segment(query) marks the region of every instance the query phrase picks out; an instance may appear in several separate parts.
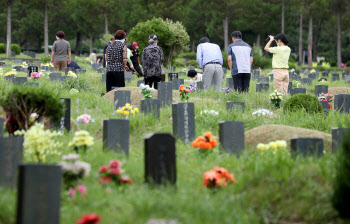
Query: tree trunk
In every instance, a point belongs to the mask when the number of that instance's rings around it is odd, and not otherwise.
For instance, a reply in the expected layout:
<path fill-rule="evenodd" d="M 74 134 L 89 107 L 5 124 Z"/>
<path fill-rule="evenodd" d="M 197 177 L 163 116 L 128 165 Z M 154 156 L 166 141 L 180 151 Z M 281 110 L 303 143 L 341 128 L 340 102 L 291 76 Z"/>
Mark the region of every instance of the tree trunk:
<path fill-rule="evenodd" d="M 8 2 L 7 9 L 7 42 L 6 53 L 6 57 L 11 57 L 11 4 L 12 3 Z"/>
<path fill-rule="evenodd" d="M 228 24 L 229 18 L 226 14 L 224 21 L 223 19 L 224 33 L 224 50 L 228 47 L 229 43 L 228 42 Z"/>
<path fill-rule="evenodd" d="M 105 17 L 105 34 L 109 34 L 108 25 L 108 19 L 106 15 Z"/>
<path fill-rule="evenodd" d="M 47 1 L 49 0 L 45 0 L 44 3 L 44 48 L 45 56 L 48 56 L 48 27 L 48 5 Z"/>
<path fill-rule="evenodd" d="M 260 33 L 258 33 L 257 38 L 256 47 L 260 47 L 261 37 Z"/>
<path fill-rule="evenodd" d="M 312 51 L 313 35 L 313 19 L 311 14 L 310 12 L 309 18 L 309 22 L 308 39 L 308 66 L 311 67 L 312 67 Z"/>
<path fill-rule="evenodd" d="M 282 14 L 281 29 L 282 31 L 280 32 L 284 33 L 285 31 L 285 0 L 282 0 Z"/>
<path fill-rule="evenodd" d="M 341 57 L 341 15 L 340 8 L 338 5 L 337 16 L 337 32 L 338 30 L 337 37 L 337 67 L 340 68 L 341 68 L 341 62 L 342 64 Z"/>
<path fill-rule="evenodd" d="M 313 47 L 313 61 L 317 61 L 318 49 L 318 42 L 321 31 L 321 29 L 323 21 L 321 18 L 319 21 L 318 19 L 318 22 L 316 32 L 314 36 Z"/>
<path fill-rule="evenodd" d="M 81 39 L 81 33 L 79 32 L 77 32 L 76 39 L 75 51 L 75 55 L 77 55 L 78 57 L 79 53 Z"/>
<path fill-rule="evenodd" d="M 302 63 L 303 63 L 303 14 L 300 14 L 300 18 L 299 33 L 299 62 Z"/>
<path fill-rule="evenodd" d="M 195 40 L 196 39 L 192 38 L 192 52 L 195 52 Z"/>
<path fill-rule="evenodd" d="M 89 43 L 90 41 L 90 55 L 92 53 L 93 49 L 93 37 L 91 34 L 90 39 Z"/>

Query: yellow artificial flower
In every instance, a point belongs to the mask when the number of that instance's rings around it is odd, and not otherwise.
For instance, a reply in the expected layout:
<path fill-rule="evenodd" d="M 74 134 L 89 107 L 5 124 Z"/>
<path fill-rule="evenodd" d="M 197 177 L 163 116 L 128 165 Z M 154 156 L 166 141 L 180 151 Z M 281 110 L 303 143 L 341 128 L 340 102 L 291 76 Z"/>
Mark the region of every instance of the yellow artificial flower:
<path fill-rule="evenodd" d="M 261 143 L 257 145 L 257 150 L 261 151 L 260 152 L 265 150 L 265 145 Z"/>
<path fill-rule="evenodd" d="M 275 142 L 270 142 L 269 144 L 269 148 L 273 150 L 274 150 L 278 147 L 277 146 Z"/>
<path fill-rule="evenodd" d="M 124 111 L 124 115 L 129 115 L 129 111 Z"/>
<path fill-rule="evenodd" d="M 277 98 L 282 99 L 282 97 L 280 96 Z"/>
<path fill-rule="evenodd" d="M 126 106 L 123 106 L 122 108 L 125 112 L 127 110 Z"/>
<path fill-rule="evenodd" d="M 287 145 L 286 141 L 276 141 L 275 144 L 276 142 L 276 147 L 279 149 L 286 149 Z"/>
<path fill-rule="evenodd" d="M 128 110 L 132 110 L 132 107 L 130 106 L 129 105 Z"/>
<path fill-rule="evenodd" d="M 136 112 L 139 112 L 138 108 L 134 108 L 135 113 Z"/>
<path fill-rule="evenodd" d="M 273 92 L 272 96 L 276 96 L 275 92 L 274 94 Z"/>
<path fill-rule="evenodd" d="M 134 115 L 135 115 L 135 111 L 133 110 L 131 110 L 131 114 Z"/>
<path fill-rule="evenodd" d="M 123 114 L 123 112 L 124 111 L 120 110 L 115 111 L 118 113 L 116 114 Z"/>
<path fill-rule="evenodd" d="M 127 103 L 125 106 L 129 107 L 130 105 L 131 107 L 130 103 Z"/>

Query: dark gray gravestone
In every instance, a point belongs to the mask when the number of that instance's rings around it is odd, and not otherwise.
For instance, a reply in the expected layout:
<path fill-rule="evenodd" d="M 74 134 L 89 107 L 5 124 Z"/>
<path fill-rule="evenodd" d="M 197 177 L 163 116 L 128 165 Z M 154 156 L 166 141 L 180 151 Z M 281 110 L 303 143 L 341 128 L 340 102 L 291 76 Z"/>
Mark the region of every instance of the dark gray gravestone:
<path fill-rule="evenodd" d="M 104 120 L 103 121 L 103 148 L 107 150 L 112 150 L 116 152 L 123 152 L 127 157 L 129 154 L 129 141 L 130 125 L 130 121 L 125 119 L 106 119 Z"/>
<path fill-rule="evenodd" d="M 48 71 L 50 71 L 50 72 L 54 71 L 54 67 L 48 67 Z"/>
<path fill-rule="evenodd" d="M 338 94 L 334 96 L 334 110 L 344 113 L 349 113 L 350 111 L 350 95 L 346 94 Z"/>
<path fill-rule="evenodd" d="M 169 73 L 168 76 L 168 82 L 172 82 L 172 80 L 177 79 L 179 78 L 178 73 Z"/>
<path fill-rule="evenodd" d="M 36 72 L 38 72 L 38 67 L 34 66 L 29 66 L 28 69 L 28 75 L 30 78 L 31 73 Z"/>
<path fill-rule="evenodd" d="M 204 83 L 205 82 L 201 81 L 196 83 L 197 85 L 197 90 L 204 90 Z"/>
<path fill-rule="evenodd" d="M 100 68 L 97 70 L 99 74 L 100 72 L 101 74 L 105 73 L 105 69 L 104 68 Z"/>
<path fill-rule="evenodd" d="M 159 185 L 164 184 L 169 184 L 176 185 L 176 159 L 175 138 L 169 134 L 163 133 L 151 133 L 145 137 L 145 181 L 146 183 Z"/>
<path fill-rule="evenodd" d="M 269 75 L 269 81 L 272 82 L 273 82 L 274 78 L 273 74 L 271 72 Z"/>
<path fill-rule="evenodd" d="M 0 66 L 4 66 L 6 63 L 4 61 L 0 61 Z"/>
<path fill-rule="evenodd" d="M 321 93 L 327 94 L 328 92 L 328 86 L 326 85 L 316 85 L 315 88 L 315 94 L 318 98 Z"/>
<path fill-rule="evenodd" d="M 12 76 L 4 76 L 4 78 L 6 81 L 13 82 L 14 78 L 14 75 L 10 75 Z"/>
<path fill-rule="evenodd" d="M 47 66 L 42 66 L 41 69 L 42 70 L 48 71 L 49 67 Z"/>
<path fill-rule="evenodd" d="M 269 89 L 269 84 L 267 83 L 257 83 L 256 86 L 256 92 L 268 91 Z"/>
<path fill-rule="evenodd" d="M 180 85 L 183 85 L 184 83 L 184 79 L 174 79 L 173 81 L 172 79 L 172 84 L 173 90 L 179 90 Z"/>
<path fill-rule="evenodd" d="M 71 76 L 61 76 L 60 81 L 63 82 L 67 81 L 69 79 L 73 79 L 73 77 Z"/>
<path fill-rule="evenodd" d="M 288 93 L 291 93 L 292 87 L 292 82 L 289 82 L 288 87 Z"/>
<path fill-rule="evenodd" d="M 344 75 L 343 78 L 344 81 L 348 83 L 350 82 L 350 76 L 348 75 Z"/>
<path fill-rule="evenodd" d="M 131 92 L 127 90 L 118 90 L 114 92 L 114 98 L 115 108 L 117 109 L 124 106 L 128 103 L 131 103 Z"/>
<path fill-rule="evenodd" d="M 328 115 L 329 109 L 329 105 L 328 101 L 320 101 L 321 104 L 325 115 Z"/>
<path fill-rule="evenodd" d="M 223 69 L 223 74 L 225 75 L 227 71 L 227 68 L 225 67 L 221 68 Z"/>
<path fill-rule="evenodd" d="M 172 83 L 170 82 L 160 82 L 158 85 L 158 98 L 160 101 L 161 107 L 168 106 L 170 106 L 172 103 Z"/>
<path fill-rule="evenodd" d="M 137 87 L 138 87 L 142 84 L 144 84 L 144 80 L 138 80 L 137 83 Z M 158 87 L 159 89 L 159 84 Z"/>
<path fill-rule="evenodd" d="M 124 73 L 124 77 L 126 81 L 131 82 L 133 77 L 132 74 L 133 73 L 129 71 L 125 71 Z"/>
<path fill-rule="evenodd" d="M 0 118 L 0 138 L 3 137 L 4 131 L 4 118 Z"/>
<path fill-rule="evenodd" d="M 16 56 L 16 52 L 12 51 L 11 52 L 11 57 L 15 57 Z"/>
<path fill-rule="evenodd" d="M 21 67 L 20 72 L 24 72 L 27 73 L 28 72 L 28 68 L 22 68 Z"/>
<path fill-rule="evenodd" d="M 322 73 L 322 77 L 327 78 L 328 78 L 329 75 L 327 71 L 322 71 L 321 75 Z"/>
<path fill-rule="evenodd" d="M 27 82 L 27 77 L 14 77 L 13 80 L 13 84 L 17 85 L 21 85 Z"/>
<path fill-rule="evenodd" d="M 25 85 L 34 86 L 35 87 L 39 87 L 39 83 L 35 82 L 26 82 Z"/>
<path fill-rule="evenodd" d="M 302 78 L 302 84 L 311 85 L 312 83 L 312 79 L 308 78 Z"/>
<path fill-rule="evenodd" d="M 195 67 L 193 66 L 189 66 L 188 68 L 189 72 L 191 70 L 195 70 Z"/>
<path fill-rule="evenodd" d="M 70 127 L 71 109 L 71 99 L 69 98 L 62 98 L 59 100 L 65 104 L 65 111 L 64 115 L 61 119 L 60 122 L 55 126 L 58 126 L 58 129 L 63 132 L 65 128 L 66 129 L 68 133 L 70 131 Z"/>
<path fill-rule="evenodd" d="M 306 89 L 304 88 L 292 88 L 291 93 L 292 97 L 293 96 L 297 94 L 306 94 Z"/>
<path fill-rule="evenodd" d="M 234 89 L 233 80 L 233 78 L 226 78 L 226 88 Z"/>
<path fill-rule="evenodd" d="M 323 154 L 324 147 L 324 143 L 323 139 L 315 138 L 292 138 L 291 141 L 291 151 L 299 155 L 306 156 L 312 156 L 316 155 L 317 157 L 321 157 Z"/>
<path fill-rule="evenodd" d="M 245 102 L 241 102 L 227 101 L 226 105 L 226 109 L 229 111 L 230 109 L 231 111 L 238 108 L 242 110 L 243 113 L 245 110 Z"/>
<path fill-rule="evenodd" d="M 259 82 L 262 83 L 269 83 L 269 78 L 268 77 L 260 76 L 259 78 Z"/>
<path fill-rule="evenodd" d="M 61 73 L 57 72 L 55 73 L 51 73 L 49 74 L 50 80 L 51 81 L 61 81 Z"/>
<path fill-rule="evenodd" d="M 142 99 L 141 102 L 141 112 L 145 113 L 146 114 L 154 114 L 152 115 L 159 119 L 160 115 L 160 100 L 158 99 Z"/>
<path fill-rule="evenodd" d="M 308 76 L 308 78 L 312 79 L 312 80 L 317 78 L 317 74 L 315 73 L 310 73 Z"/>
<path fill-rule="evenodd" d="M 91 62 L 85 62 L 86 64 L 91 65 Z"/>
<path fill-rule="evenodd" d="M 36 165 L 20 165 L 19 170 L 17 205 L 17 224 L 59 224 L 60 222 L 61 179 L 62 175 L 61 167 L 54 165 Z"/>
<path fill-rule="evenodd" d="M 293 75 L 292 78 L 292 80 L 301 81 L 302 77 L 301 79 L 301 76 L 297 75 Z"/>
<path fill-rule="evenodd" d="M 332 128 L 332 152 L 334 153 L 338 151 L 341 148 L 344 134 L 350 130 L 347 128 Z"/>
<path fill-rule="evenodd" d="M 336 74 L 332 74 L 332 81 L 339 81 L 340 79 L 339 75 L 337 72 Z"/>
<path fill-rule="evenodd" d="M 83 74 L 83 73 L 82 69 L 76 69 L 76 74 Z"/>
<path fill-rule="evenodd" d="M 18 72 L 20 72 L 22 67 L 23 66 L 14 66 L 14 69 Z"/>
<path fill-rule="evenodd" d="M 106 73 L 103 73 L 102 76 L 102 82 L 105 83 L 106 81 Z"/>
<path fill-rule="evenodd" d="M 173 135 L 177 138 L 183 141 L 187 144 L 188 144 L 193 140 L 195 139 L 195 116 L 194 103 L 187 103 L 184 102 L 180 103 L 173 103 L 172 106 L 173 131 Z"/>
<path fill-rule="evenodd" d="M 234 154 L 238 156 L 245 150 L 245 146 L 244 127 L 244 122 L 229 121 L 219 122 L 219 138 L 221 149 L 228 153 Z"/>
<path fill-rule="evenodd" d="M 6 138 L 0 137 L 0 186 L 9 187 L 14 187 L 16 186 L 18 165 L 22 163 L 23 157 L 23 146 L 24 140 L 22 136 L 20 137 L 16 137 Z"/>
<path fill-rule="evenodd" d="M 71 71 L 75 73 L 75 68 L 73 67 L 66 67 L 65 70 L 65 75 L 67 75 L 69 71 Z"/>
<path fill-rule="evenodd" d="M 98 64 L 94 63 L 92 65 L 92 70 L 97 70 L 98 68 Z"/>

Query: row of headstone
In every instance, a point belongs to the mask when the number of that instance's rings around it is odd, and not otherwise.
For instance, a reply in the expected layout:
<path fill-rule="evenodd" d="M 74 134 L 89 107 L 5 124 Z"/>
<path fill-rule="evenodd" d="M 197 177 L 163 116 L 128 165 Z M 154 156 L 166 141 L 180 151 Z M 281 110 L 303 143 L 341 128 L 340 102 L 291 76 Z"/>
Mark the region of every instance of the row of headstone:
<path fill-rule="evenodd" d="M 35 52 L 31 51 L 23 51 L 23 54 L 32 57 L 30 58 L 35 58 L 36 55 Z"/>
<path fill-rule="evenodd" d="M 267 83 L 257 83 L 256 86 L 256 92 L 261 92 L 270 90 L 269 89 L 269 84 Z"/>
<path fill-rule="evenodd" d="M 338 94 L 334 96 L 334 110 L 338 111 L 342 113 L 350 113 L 350 95 L 348 94 Z"/>

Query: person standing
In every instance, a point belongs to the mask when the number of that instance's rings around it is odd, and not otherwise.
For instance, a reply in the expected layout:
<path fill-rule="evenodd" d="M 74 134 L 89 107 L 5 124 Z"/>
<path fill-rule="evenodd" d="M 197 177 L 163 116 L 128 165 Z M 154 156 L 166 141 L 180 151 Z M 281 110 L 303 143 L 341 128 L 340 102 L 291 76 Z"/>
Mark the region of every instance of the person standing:
<path fill-rule="evenodd" d="M 109 43 L 108 41 L 104 47 L 103 58 L 103 66 L 105 69 L 106 65 L 107 58 L 106 54 L 106 51 L 109 45 L 113 43 L 115 40 L 114 36 L 110 39 Z"/>
<path fill-rule="evenodd" d="M 222 86 L 223 75 L 223 71 L 222 66 L 223 62 L 222 53 L 219 46 L 210 42 L 210 40 L 206 37 L 204 37 L 199 40 L 199 44 L 197 48 L 197 61 L 199 65 L 199 68 L 203 69 L 203 79 L 204 89 L 209 89 L 214 85 L 215 90 L 220 91 Z"/>
<path fill-rule="evenodd" d="M 161 76 L 162 68 L 162 64 L 164 60 L 164 55 L 162 49 L 156 44 L 158 44 L 158 40 L 156 35 L 150 35 L 149 37 L 149 41 L 148 41 L 150 45 L 148 47 L 144 48 L 142 56 L 142 62 L 144 70 L 144 74 L 145 78 L 144 77 L 145 84 L 150 86 L 152 89 L 152 85 L 154 85 L 154 88 L 157 89 L 159 80 L 160 80 Z"/>
<path fill-rule="evenodd" d="M 94 49 L 90 55 L 89 56 L 89 60 L 92 64 L 96 63 L 97 59 L 96 53 L 98 52 Z"/>
<path fill-rule="evenodd" d="M 133 55 L 131 58 L 131 60 L 133 64 L 134 68 L 138 74 L 139 77 L 144 75 L 142 71 L 142 67 L 140 63 L 139 50 L 138 50 L 139 48 L 137 42 L 132 42 L 130 50 L 131 48 Z"/>
<path fill-rule="evenodd" d="M 57 32 L 56 33 L 56 38 L 57 40 L 53 43 L 52 50 L 51 58 L 51 62 L 54 66 L 54 70 L 57 71 L 65 71 L 66 66 L 67 68 L 67 62 L 66 64 L 67 58 L 67 53 L 68 55 L 68 64 L 70 64 L 71 60 L 71 47 L 68 41 L 64 40 L 65 35 L 63 31 L 59 31 Z"/>
<path fill-rule="evenodd" d="M 240 92 L 249 92 L 250 81 L 251 75 L 251 69 L 253 61 L 253 52 L 251 46 L 246 43 L 242 40 L 242 35 L 240 31 L 235 31 L 231 34 L 233 43 L 229 45 L 227 54 L 228 58 L 228 65 L 230 69 L 233 78 L 233 82 L 234 90 Z"/>
<path fill-rule="evenodd" d="M 117 30 L 114 36 L 115 40 L 113 43 L 109 45 L 106 51 L 107 62 L 106 85 L 106 91 L 108 92 L 112 90 L 112 87 L 125 87 L 125 83 L 124 72 L 127 66 L 127 48 L 125 44 L 124 45 L 126 34 L 123 30 Z"/>
<path fill-rule="evenodd" d="M 289 42 L 285 34 L 281 33 L 274 37 L 270 35 L 270 37 L 269 35 L 270 40 L 266 45 L 264 49 L 266 51 L 273 54 L 272 64 L 273 70 L 274 82 L 274 86 L 275 90 L 281 91 L 285 93 L 289 92 L 288 91 L 289 79 L 289 75 L 288 70 L 289 66 L 288 63 L 291 52 L 291 49 L 287 46 Z M 270 46 L 273 41 L 276 41 L 277 45 L 277 47 L 270 47 Z"/>

